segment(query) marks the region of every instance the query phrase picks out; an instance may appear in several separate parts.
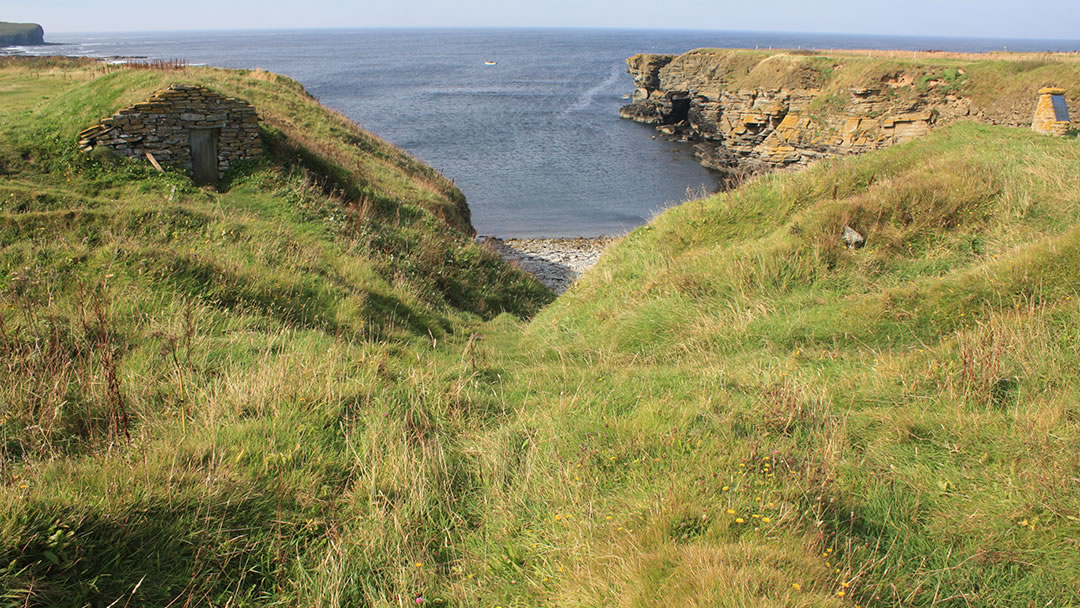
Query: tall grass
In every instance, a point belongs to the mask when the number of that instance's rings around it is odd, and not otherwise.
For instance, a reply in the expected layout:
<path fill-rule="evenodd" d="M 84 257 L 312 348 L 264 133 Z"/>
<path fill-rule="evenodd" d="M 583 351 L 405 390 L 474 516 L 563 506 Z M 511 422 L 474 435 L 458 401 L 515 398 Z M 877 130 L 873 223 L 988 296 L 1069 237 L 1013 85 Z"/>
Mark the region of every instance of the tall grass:
<path fill-rule="evenodd" d="M 4 113 L 0 194 L 0 590 L 10 605 L 449 606 L 971 606 L 1068 605 L 1078 603 L 1078 396 L 1080 150 L 1074 141 L 965 123 L 869 156 L 831 160 L 799 173 L 759 176 L 729 192 L 684 203 L 616 242 L 579 284 L 531 318 L 551 297 L 469 238 L 461 197 L 446 180 L 319 107 L 286 79 L 191 68 L 177 72 L 44 75 Z M 189 78 L 251 100 L 265 113 L 267 158 L 235 171 L 220 192 L 197 189 L 179 172 L 160 174 L 126 161 L 77 155 L 63 133 L 173 79 Z M 848 250 L 839 239 L 845 225 L 861 231 L 867 246 Z M 0 72 L 0 79 L 28 83 L 26 71 Z"/>

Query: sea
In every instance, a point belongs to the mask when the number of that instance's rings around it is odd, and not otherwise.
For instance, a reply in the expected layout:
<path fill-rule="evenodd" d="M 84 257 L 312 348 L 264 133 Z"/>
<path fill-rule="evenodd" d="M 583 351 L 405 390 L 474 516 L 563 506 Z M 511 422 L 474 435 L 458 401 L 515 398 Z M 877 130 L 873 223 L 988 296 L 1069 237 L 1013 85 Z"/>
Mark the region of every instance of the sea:
<path fill-rule="evenodd" d="M 715 31 L 547 29 L 326 29 L 320 30 L 46 34 L 53 46 L 4 48 L 3 53 L 175 59 L 230 68 L 262 68 L 295 78 L 322 102 L 452 178 L 466 196 L 478 234 L 502 237 L 559 237 L 617 235 L 637 227 L 667 207 L 720 188 L 719 177 L 696 163 L 691 146 L 661 139 L 652 128 L 617 117 L 634 88 L 624 60 L 635 53 L 681 53 L 700 47 L 753 48 L 944 50 L 970 52 L 1000 50 L 1041 52 L 1079 50 L 1080 41 L 869 36 Z"/>

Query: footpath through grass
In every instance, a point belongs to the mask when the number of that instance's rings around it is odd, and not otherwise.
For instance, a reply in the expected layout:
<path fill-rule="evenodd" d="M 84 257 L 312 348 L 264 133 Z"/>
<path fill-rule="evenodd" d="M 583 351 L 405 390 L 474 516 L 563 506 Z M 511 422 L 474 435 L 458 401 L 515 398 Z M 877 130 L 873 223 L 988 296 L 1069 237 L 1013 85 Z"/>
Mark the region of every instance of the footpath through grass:
<path fill-rule="evenodd" d="M 0 586 L 9 605 L 450 606 L 1043 606 L 1080 604 L 1080 385 L 1080 141 L 963 123 L 886 151 L 760 178 L 735 191 L 676 207 L 614 245 L 590 274 L 549 307 L 550 295 L 470 241 L 456 191 L 438 176 L 322 109 L 279 76 L 211 70 L 98 73 L 65 64 L 49 70 L 0 69 L 0 408 Z M 264 114 L 268 158 L 236 171 L 222 192 L 196 189 L 179 173 L 156 174 L 138 164 L 78 155 L 64 134 L 151 90 L 172 80 L 197 82 L 251 100 Z M 845 225 L 866 235 L 866 247 L 849 251 L 839 239 Z"/>

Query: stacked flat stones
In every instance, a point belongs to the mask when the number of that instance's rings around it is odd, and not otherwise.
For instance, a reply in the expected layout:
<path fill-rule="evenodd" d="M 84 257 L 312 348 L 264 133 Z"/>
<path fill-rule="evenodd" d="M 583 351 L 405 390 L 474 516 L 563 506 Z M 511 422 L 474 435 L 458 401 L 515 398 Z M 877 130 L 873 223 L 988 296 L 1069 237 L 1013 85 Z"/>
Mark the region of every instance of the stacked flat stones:
<path fill-rule="evenodd" d="M 255 108 L 245 101 L 220 95 L 204 87 L 178 84 L 156 92 L 144 102 L 126 108 L 79 134 L 79 145 L 84 150 L 91 150 L 99 146 L 107 146 L 120 155 L 133 158 L 144 158 L 148 151 L 162 165 L 192 169 L 189 135 L 191 130 L 218 129 L 218 171 L 224 174 L 235 162 L 260 156 L 263 152 L 259 140 L 258 119 Z"/>
<path fill-rule="evenodd" d="M 1032 122 L 1032 129 L 1039 133 L 1055 136 L 1065 136 L 1070 129 L 1070 118 L 1064 96 L 1066 92 L 1064 88 L 1050 87 L 1039 90 L 1039 96 Z"/>

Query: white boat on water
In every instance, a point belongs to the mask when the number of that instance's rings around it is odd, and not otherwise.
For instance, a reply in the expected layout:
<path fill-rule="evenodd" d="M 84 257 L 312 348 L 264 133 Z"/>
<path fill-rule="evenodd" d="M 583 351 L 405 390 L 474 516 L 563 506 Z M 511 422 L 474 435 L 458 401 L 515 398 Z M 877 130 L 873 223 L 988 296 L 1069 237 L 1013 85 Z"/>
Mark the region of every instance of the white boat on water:
<path fill-rule="evenodd" d="M 497 63 L 496 61 L 492 61 L 488 60 L 490 61 L 485 61 L 485 65 L 492 66 L 497 65 Z"/>

